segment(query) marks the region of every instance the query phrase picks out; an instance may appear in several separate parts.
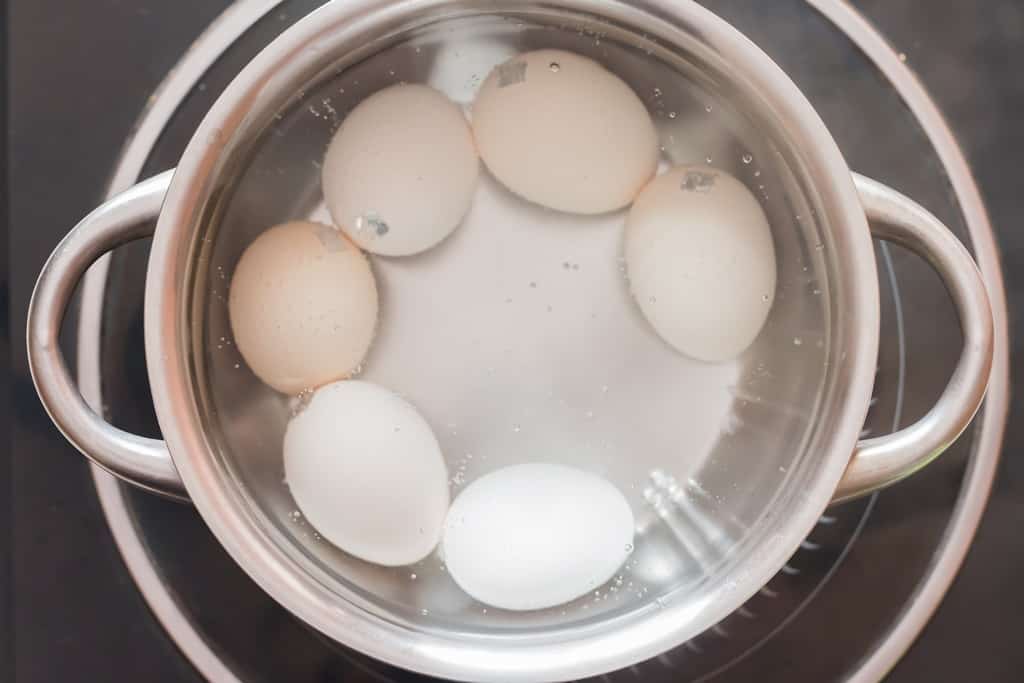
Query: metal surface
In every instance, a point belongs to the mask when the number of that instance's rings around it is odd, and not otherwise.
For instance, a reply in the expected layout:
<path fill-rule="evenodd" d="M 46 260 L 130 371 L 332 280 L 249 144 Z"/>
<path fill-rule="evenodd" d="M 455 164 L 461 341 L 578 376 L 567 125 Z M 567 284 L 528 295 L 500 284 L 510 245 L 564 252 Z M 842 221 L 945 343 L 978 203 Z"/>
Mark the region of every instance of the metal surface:
<path fill-rule="evenodd" d="M 984 421 L 980 449 L 983 457 L 975 457 L 958 511 L 957 519 L 937 558 L 936 569 L 929 577 L 925 594 L 911 604 L 906 618 L 900 620 L 895 637 L 886 639 L 865 668 L 859 671 L 860 680 L 876 680 L 904 650 L 934 606 L 959 563 L 977 521 L 993 471 L 994 458 L 987 455 L 1000 440 L 1002 419 L 1005 412 L 1006 384 L 1005 361 L 1006 355 L 1005 334 L 997 336 L 997 356 L 1003 371 L 995 368 Z M 187 623 L 151 565 L 124 507 L 123 489 L 97 469 L 97 485 L 119 543 L 140 586 L 185 652 L 211 680 L 228 680 L 231 676 Z M 954 187 L 967 211 L 969 224 L 983 268 L 988 265 L 987 276 L 990 289 L 1002 302 L 1002 290 L 997 268 L 993 269 L 994 253 L 988 226 L 976 192 L 956 147 L 944 127 L 936 135 L 933 124 L 928 134 L 935 134 L 943 158 L 953 157 Z M 99 403 L 97 348 L 91 341 L 98 336 L 98 317 L 83 316 L 81 358 L 83 389 Z M 855 15 L 860 39 L 870 54 L 888 56 L 897 70 L 907 70 L 867 26 Z M 149 146 L 132 141 L 126 161 L 129 175 L 133 165 L 139 165 Z M 916 108 L 932 106 L 924 93 L 901 88 Z M 104 272 L 87 286 L 87 292 L 102 294 Z M 826 10 L 841 18 L 853 12 L 847 8 L 823 3 Z M 86 296 L 86 303 L 93 311 L 102 300 L 102 296 Z M 999 314 L 996 319 L 1000 328 L 1005 332 L 1005 316 Z M 189 74 L 176 71 L 174 75 L 179 80 L 189 79 Z M 906 79 L 894 78 L 897 84 L 906 83 Z M 1003 311 L 1006 306 L 996 305 L 997 312 Z M 193 81 L 200 74 L 192 73 Z"/>
<path fill-rule="evenodd" d="M 144 488 L 170 496 L 183 496 L 183 488 L 164 442 L 131 434 L 112 426 L 93 411 L 83 399 L 69 373 L 58 343 L 60 328 L 70 299 L 83 274 L 98 257 L 127 242 L 149 236 L 152 230 L 150 222 L 159 212 L 171 175 L 167 172 L 133 187 L 100 206 L 74 227 L 55 249 L 40 274 L 29 308 L 27 330 L 28 357 L 33 379 L 40 397 L 55 424 L 76 448 L 103 468 Z"/>
<path fill-rule="evenodd" d="M 878 182 L 859 176 L 854 177 L 874 234 L 882 239 L 899 244 L 917 253 L 930 263 L 942 277 L 954 301 L 960 320 L 964 339 L 961 357 L 943 394 L 933 408 L 922 419 L 894 434 L 872 438 L 859 443 L 834 496 L 834 502 L 842 502 L 889 485 L 915 472 L 943 452 L 966 428 L 981 405 L 991 374 L 994 339 L 992 311 L 984 283 L 969 252 L 937 218 L 915 202 Z"/>
<path fill-rule="evenodd" d="M 334 595 L 326 595 L 314 586 L 307 586 L 305 595 L 297 597 L 295 592 L 286 594 L 283 583 L 290 573 L 294 578 L 296 571 L 284 571 L 280 568 L 290 559 L 287 555 L 277 554 L 275 544 L 259 534 L 262 529 L 253 529 L 238 515 L 239 499 L 229 497 L 224 484 L 223 473 L 210 468 L 211 463 L 192 459 L 205 452 L 200 431 L 184 429 L 185 424 L 199 424 L 189 402 L 191 391 L 184 379 L 188 370 L 187 352 L 178 346 L 182 340 L 182 333 L 172 328 L 182 324 L 180 312 L 182 305 L 175 297 L 183 293 L 187 271 L 188 251 L 193 243 L 186 227 L 199 216 L 204 194 L 213 190 L 212 184 L 197 193 L 197 187 L 202 186 L 202 175 L 211 170 L 212 166 L 222 161 L 219 157 L 225 144 L 222 139 L 234 140 L 222 124 L 232 118 L 230 110 L 236 103 L 222 98 L 215 107 L 215 115 L 208 118 L 197 139 L 186 154 L 181 164 L 189 171 L 185 174 L 191 182 L 199 175 L 200 181 L 181 190 L 176 204 L 173 189 L 168 203 L 169 207 L 162 217 L 153 269 L 157 286 L 150 284 L 150 299 L 156 299 L 155 291 L 166 298 L 159 307 L 152 301 L 147 306 L 147 316 L 151 318 L 147 326 L 147 348 L 151 361 L 151 374 L 154 378 L 154 388 L 164 430 L 176 453 L 187 454 L 188 458 L 185 462 L 197 471 L 191 472 L 187 466 L 180 468 L 192 494 L 223 543 L 251 570 L 270 592 L 292 606 L 309 621 L 336 636 L 343 633 L 356 641 L 361 640 L 362 648 L 379 654 L 391 651 L 392 656 L 386 657 L 413 668 L 422 668 L 433 658 L 452 657 L 441 673 L 458 676 L 470 676 L 479 673 L 478 665 L 473 665 L 472 649 L 460 644 L 457 650 L 432 652 L 431 648 L 443 643 L 420 634 L 419 651 L 410 656 L 396 657 L 393 653 L 401 649 L 400 638 L 393 643 L 384 642 L 383 649 L 377 649 L 381 641 L 377 636 L 398 636 L 386 623 L 372 624 L 368 622 L 360 623 L 366 632 L 353 634 L 345 630 L 343 622 L 333 621 L 328 612 L 322 611 L 325 602 L 330 603 Z M 842 325 L 850 325 L 860 336 L 854 340 L 842 337 L 841 354 L 834 367 L 839 374 L 832 380 L 850 392 L 845 395 L 831 396 L 831 413 L 825 412 L 834 423 L 822 426 L 828 433 L 826 440 L 837 437 L 839 445 L 854 427 L 859 430 L 859 420 L 852 424 L 861 414 L 857 415 L 858 394 L 863 392 L 868 380 L 863 378 L 865 362 L 865 346 L 872 346 L 875 340 L 867 339 L 858 326 L 866 322 L 866 329 L 871 329 L 871 306 L 877 306 L 877 301 L 865 296 L 863 290 L 869 289 L 864 281 L 862 267 L 870 267 L 863 261 L 859 279 L 847 273 L 848 283 L 842 278 L 834 278 L 836 290 L 835 299 L 843 315 Z M 737 590 L 734 583 L 726 590 L 711 591 L 706 598 L 712 606 L 697 620 L 691 621 L 689 628 L 702 628 L 714 623 L 717 613 L 719 618 L 733 607 L 719 598 L 732 591 L 741 600 L 764 582 L 784 560 L 785 556 L 806 532 L 820 508 L 822 497 L 811 497 L 811 503 L 793 504 L 794 508 L 782 537 L 781 548 L 761 555 L 754 567 L 750 561 L 744 563 L 743 583 L 750 586 Z M 845 258 L 857 262 L 857 253 L 863 251 L 863 238 L 856 238 L 856 230 L 862 223 L 850 209 L 843 180 L 842 163 L 834 146 L 813 144 L 814 151 L 827 153 L 822 158 L 802 160 L 810 166 L 820 164 L 819 169 L 827 168 L 830 174 L 825 176 L 839 183 L 837 187 L 830 187 L 834 194 L 823 193 L 822 207 L 825 217 L 841 222 L 843 229 L 831 223 L 828 245 L 842 251 Z M 617 659 L 621 665 L 623 659 L 651 653 L 656 648 L 662 648 L 670 641 L 655 631 L 660 631 L 694 608 L 692 604 L 666 605 L 665 610 L 646 615 L 644 620 L 637 620 L 632 631 L 640 639 L 635 643 L 630 643 L 621 651 L 609 650 L 610 642 L 602 643 L 601 638 L 587 639 L 586 648 L 580 652 L 589 663 L 600 663 L 601 657 L 610 655 L 608 662 Z M 540 676 L 563 675 L 551 652 L 539 645 L 535 653 L 539 656 L 535 664 L 521 659 L 522 649 L 513 657 L 503 660 L 496 670 L 495 651 L 490 651 L 486 666 L 490 675 L 535 677 L 536 671 L 547 671 Z M 250 83 L 234 84 L 238 103 L 244 102 L 248 110 L 252 103 L 250 97 L 267 96 L 262 91 L 264 73 L 274 73 L 273 59 L 280 59 L 286 55 L 294 57 L 295 45 L 282 45 L 279 54 L 264 52 L 262 70 L 249 68 Z M 772 102 L 786 115 L 785 124 L 808 137 L 824 144 L 828 138 L 810 111 L 788 109 L 791 101 Z M 715 46 L 722 50 L 724 44 L 734 49 L 729 55 L 745 57 L 753 75 L 762 68 L 755 68 L 756 52 L 747 45 L 733 45 L 731 36 L 727 34 L 719 37 L 723 44 Z M 813 480 L 827 482 L 830 475 L 835 477 L 836 462 L 846 456 L 842 453 L 837 457 L 834 448 L 823 450 L 830 454 L 827 468 L 819 467 Z M 778 82 L 781 73 L 769 70 L 758 76 L 769 81 L 777 90 L 787 90 L 786 81 Z M 795 91 L 789 91 L 787 97 L 796 98 L 797 104 L 807 106 Z M 302 68 L 307 71 L 322 57 L 316 56 Z M 720 29 L 723 25 L 716 25 L 707 14 L 701 17 Z M 321 36 L 310 34 L 299 45 Z M 248 546 L 243 535 L 244 529 L 249 531 Z M 170 255 L 172 248 L 179 258 L 176 262 Z M 726 59 L 731 63 L 742 63 L 743 59 Z M 675 633 L 672 638 L 686 638 L 685 634 Z M 584 670 L 576 669 L 565 673 L 579 674 Z M 234 513 L 233 519 L 225 519 L 228 513 Z M 386 23 L 394 17 L 383 16 Z M 289 64 L 290 69 L 296 65 L 294 59 Z M 843 377 L 844 372 L 852 373 L 850 377 Z M 217 108 L 221 108 L 220 116 L 216 115 Z M 624 16 L 634 17 L 624 10 Z M 279 95 L 271 94 L 270 101 Z M 174 368 L 166 373 L 168 365 Z M 538 666 L 554 667 L 548 670 Z M 175 230 L 168 229 L 167 225 L 173 226 Z M 700 620 L 712 620 L 702 624 Z"/>
<path fill-rule="evenodd" d="M 816 178 L 818 216 L 827 223 L 829 252 L 843 256 L 829 280 L 834 306 L 844 314 L 835 317 L 828 397 L 824 399 L 806 452 L 816 453 L 786 481 L 785 504 L 753 534 L 777 542 L 752 544 L 732 558 L 737 570 L 716 573 L 697 590 L 659 596 L 603 625 L 579 621 L 543 630 L 522 628 L 505 637 L 485 628 L 471 630 L 458 622 L 418 627 L 406 614 L 394 613 L 361 590 L 330 575 L 303 558 L 307 548 L 287 547 L 275 527 L 257 522 L 224 462 L 211 457 L 207 431 L 195 397 L 191 315 L 186 310 L 195 226 L 218 182 L 218 171 L 252 132 L 227 128 L 235 120 L 254 128 L 263 124 L 258 112 L 275 109 L 296 91 L 296 79 L 318 71 L 353 49 L 363 52 L 370 41 L 397 24 L 431 17 L 442 4 L 390 5 L 376 13 L 375 4 L 330 4 L 310 15 L 263 52 L 239 75 L 207 116 L 179 164 L 177 177 L 189 182 L 171 186 L 151 254 L 146 310 L 146 347 L 155 404 L 163 432 L 194 502 L 222 544 L 264 589 L 313 626 L 341 642 L 402 667 L 454 678 L 503 681 L 560 679 L 604 671 L 647 658 L 692 637 L 734 610 L 777 571 L 817 520 L 847 462 L 867 408 L 877 349 L 877 288 L 863 273 L 874 271 L 870 240 L 847 170 L 827 132 L 797 90 L 764 55 L 717 18 L 696 5 L 670 3 L 651 7 L 678 22 L 673 29 L 649 21 L 637 8 L 601 2 L 597 14 L 616 21 L 639 22 L 652 38 L 702 40 L 723 69 L 744 74 L 745 84 L 786 127 L 790 137 L 804 140 L 802 179 Z M 375 586 L 380 583 L 371 576 L 361 580 Z M 581 8 L 594 8 L 590 3 L 571 3 Z M 296 52 L 312 44 L 317 51 Z"/>
<path fill-rule="evenodd" d="M 966 482 L 957 501 L 950 525 L 928 575 L 891 630 L 885 634 L 878 649 L 869 656 L 853 678 L 858 683 L 879 680 L 889 672 L 930 619 L 960 568 L 978 526 L 995 477 L 1010 405 L 1010 353 L 1008 307 L 998 248 L 988 214 L 970 167 L 949 125 L 924 87 L 906 63 L 905 55 L 894 50 L 866 19 L 847 3 L 831 0 L 808 0 L 809 4 L 844 31 L 884 74 L 919 121 L 949 175 L 951 185 L 966 219 L 976 259 L 983 276 L 993 312 L 994 338 L 992 368 L 979 437 L 975 444 Z"/>

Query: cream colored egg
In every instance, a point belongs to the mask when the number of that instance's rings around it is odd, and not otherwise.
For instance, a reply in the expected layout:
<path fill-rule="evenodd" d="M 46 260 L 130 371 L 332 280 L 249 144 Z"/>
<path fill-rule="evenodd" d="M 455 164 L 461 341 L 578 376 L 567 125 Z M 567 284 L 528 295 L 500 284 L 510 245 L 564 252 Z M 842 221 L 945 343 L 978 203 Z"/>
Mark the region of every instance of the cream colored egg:
<path fill-rule="evenodd" d="M 439 445 L 429 425 L 411 404 L 380 386 L 363 381 L 347 380 L 326 385 L 315 392 L 307 406 L 289 422 L 283 446 L 286 483 L 299 509 L 311 525 L 332 544 L 357 557 L 380 565 L 395 566 L 417 562 L 432 552 L 440 538 L 449 500 L 447 470 Z"/>
<path fill-rule="evenodd" d="M 436 245 L 456 228 L 470 207 L 480 167 L 470 128 L 461 110 L 441 93 L 424 85 L 404 84 L 385 88 L 362 101 L 344 120 L 329 144 L 323 164 L 322 179 L 325 202 L 334 222 L 365 250 L 387 256 L 413 255 Z"/>
<path fill-rule="evenodd" d="M 309 222 L 291 222 L 274 227 L 261 234 L 243 253 L 232 275 L 229 297 L 230 322 L 236 345 L 247 364 L 260 379 L 282 393 L 293 394 L 348 376 L 362 361 L 374 336 L 378 309 L 378 297 L 374 278 L 367 260 L 360 250 L 333 227 Z"/>
<path fill-rule="evenodd" d="M 765 322 L 775 296 L 776 262 L 770 227 L 759 201 L 737 178 L 708 166 L 683 166 L 656 177 L 637 198 L 628 215 L 625 236 L 625 256 L 631 291 L 648 321 L 668 344 L 690 357 L 709 362 L 724 361 L 738 356 L 755 340 Z"/>
<path fill-rule="evenodd" d="M 572 213 L 597 214 L 619 209 L 629 204 L 647 181 L 655 174 L 659 151 L 657 132 L 643 103 L 625 82 L 593 60 L 569 52 L 545 49 L 519 55 L 495 68 L 482 86 L 472 108 L 473 129 L 481 157 L 494 176 L 511 191 L 541 206 Z"/>

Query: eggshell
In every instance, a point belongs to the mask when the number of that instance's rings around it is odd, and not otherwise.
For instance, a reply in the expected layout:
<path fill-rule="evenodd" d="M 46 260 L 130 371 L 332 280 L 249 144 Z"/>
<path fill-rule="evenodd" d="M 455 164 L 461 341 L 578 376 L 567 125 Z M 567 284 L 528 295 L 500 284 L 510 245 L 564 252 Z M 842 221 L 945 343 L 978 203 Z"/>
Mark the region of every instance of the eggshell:
<path fill-rule="evenodd" d="M 552 209 L 579 214 L 599 214 L 627 206 L 655 172 L 659 153 L 657 132 L 643 103 L 625 82 L 593 60 L 566 51 L 545 49 L 519 55 L 494 69 L 484 83 L 472 108 L 473 129 L 481 157 L 494 176 L 513 192 L 530 201 Z"/>
<path fill-rule="evenodd" d="M 720 170 L 705 166 L 681 166 L 657 177 L 638 196 L 627 217 L 624 250 L 630 288 L 642 312 L 662 339 L 686 356 L 713 363 L 734 358 L 750 346 L 762 329 L 774 300 L 776 283 L 776 262 L 770 227 L 760 203 L 738 179 Z"/>
<path fill-rule="evenodd" d="M 347 115 L 328 146 L 321 174 L 326 205 L 336 225 L 368 252 L 390 256 L 412 255 L 437 245 L 457 227 L 470 206 L 479 172 L 479 162 L 469 127 L 461 110 L 441 93 L 425 85 L 407 84 L 388 87 L 366 98 Z"/>
<path fill-rule="evenodd" d="M 314 393 L 308 405 L 290 421 L 283 440 L 285 479 L 301 513 L 322 536 L 341 549 L 364 560 L 388 567 L 415 563 L 431 553 L 439 540 L 449 501 L 446 467 L 437 440 L 428 424 L 411 404 L 389 391 L 369 382 L 349 380 L 326 385 Z"/>
<path fill-rule="evenodd" d="M 472 597 L 491 606 L 514 610 L 542 609 L 565 603 L 588 593 L 612 578 L 632 550 L 634 527 L 632 510 L 622 494 L 606 480 L 585 471 L 558 464 L 529 463 L 506 467 L 481 477 L 465 488 L 452 504 L 445 525 L 443 548 L 448 571 L 457 584 Z"/>
<path fill-rule="evenodd" d="M 361 362 L 374 336 L 378 307 L 376 284 L 368 262 L 358 248 L 333 227 L 309 222 L 291 222 L 274 227 L 261 234 L 243 253 L 232 275 L 228 302 L 230 321 L 236 345 L 248 365 L 259 378 L 282 393 L 294 394 L 349 375 Z"/>

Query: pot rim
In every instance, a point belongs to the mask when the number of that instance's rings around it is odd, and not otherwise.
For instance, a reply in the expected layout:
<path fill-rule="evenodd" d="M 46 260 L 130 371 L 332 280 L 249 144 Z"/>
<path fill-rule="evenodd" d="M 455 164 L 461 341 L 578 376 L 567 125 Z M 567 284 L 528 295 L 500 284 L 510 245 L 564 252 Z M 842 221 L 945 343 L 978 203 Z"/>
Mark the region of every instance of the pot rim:
<path fill-rule="evenodd" d="M 571 10 L 631 21 L 643 17 L 669 35 L 683 32 L 694 36 L 745 76 L 744 88 L 757 93 L 786 126 L 812 176 L 834 254 L 841 254 L 829 276 L 836 289 L 835 308 L 842 311 L 842 337 L 831 342 L 844 351 L 832 360 L 829 376 L 832 385 L 819 414 L 819 423 L 828 415 L 828 429 L 817 435 L 818 460 L 811 487 L 791 499 L 785 515 L 775 515 L 757 549 L 728 581 L 720 581 L 697 600 L 676 601 L 615 622 L 611 628 L 581 628 L 548 640 L 518 638 L 513 646 L 494 637 L 458 637 L 425 629 L 415 631 L 363 608 L 364 602 L 327 588 L 274 542 L 217 462 L 205 435 L 193 381 L 188 287 L 200 214 L 216 185 L 225 148 L 254 111 L 262 111 L 296 75 L 297 65 L 324 59 L 320 46 L 343 35 L 354 36 L 386 27 L 410 13 L 448 8 L 469 9 L 473 5 L 443 0 L 335 0 L 312 12 L 278 37 L 243 69 L 209 111 L 185 150 L 162 208 L 150 256 L 145 296 L 145 348 L 152 394 L 161 430 L 191 499 L 218 540 L 241 567 L 274 599 L 325 635 L 372 656 L 410 670 L 459 680 L 553 681 L 599 674 L 646 659 L 677 645 L 721 620 L 766 583 L 783 565 L 826 508 L 853 452 L 870 400 L 878 344 L 879 306 L 875 261 L 870 232 L 848 167 L 829 131 L 794 83 L 770 58 L 732 26 L 694 2 L 674 0 L 561 0 L 537 6 Z"/>

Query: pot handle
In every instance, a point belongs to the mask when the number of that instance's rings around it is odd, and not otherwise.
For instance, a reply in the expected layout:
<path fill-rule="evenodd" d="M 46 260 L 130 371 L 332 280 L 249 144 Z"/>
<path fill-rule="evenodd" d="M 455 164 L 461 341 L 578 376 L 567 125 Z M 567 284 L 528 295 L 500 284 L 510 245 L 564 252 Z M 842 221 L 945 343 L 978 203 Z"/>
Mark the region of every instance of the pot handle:
<path fill-rule="evenodd" d="M 107 201 L 82 219 L 56 247 L 44 266 L 37 281 L 28 310 L 27 335 L 28 360 L 35 387 L 51 419 L 70 442 L 93 462 L 115 475 L 142 487 L 174 498 L 186 498 L 185 490 L 164 442 L 126 432 L 108 423 L 88 406 L 70 375 L 58 342 L 61 325 L 69 302 L 80 279 L 97 258 L 121 244 L 152 235 L 152 222 L 158 215 L 174 171 L 169 170 L 139 183 Z"/>
<path fill-rule="evenodd" d="M 854 180 L 874 236 L 907 248 L 928 261 L 942 279 L 957 310 L 963 335 L 963 347 L 956 367 L 946 387 L 936 403 L 919 421 L 894 433 L 860 441 L 832 499 L 833 503 L 849 500 L 885 487 L 915 472 L 943 452 L 966 428 L 980 406 L 987 388 L 993 353 L 993 320 L 987 292 L 981 276 L 970 254 L 957 238 L 933 215 L 911 199 L 876 181 L 854 173 Z"/>

